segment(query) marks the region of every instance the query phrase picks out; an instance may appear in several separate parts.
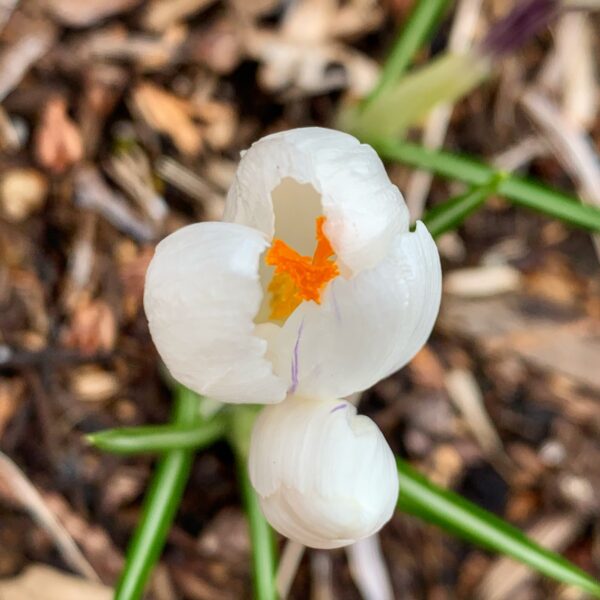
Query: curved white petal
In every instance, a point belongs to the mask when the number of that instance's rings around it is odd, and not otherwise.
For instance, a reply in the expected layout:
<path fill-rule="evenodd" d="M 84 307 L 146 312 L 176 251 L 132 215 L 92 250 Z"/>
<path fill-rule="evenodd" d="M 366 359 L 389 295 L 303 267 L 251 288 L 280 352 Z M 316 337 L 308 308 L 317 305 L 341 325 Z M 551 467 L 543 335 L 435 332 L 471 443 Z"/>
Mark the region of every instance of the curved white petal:
<path fill-rule="evenodd" d="M 438 252 L 434 241 L 424 225 L 418 222 L 416 232 L 397 235 L 389 253 L 376 267 L 361 272 L 352 279 L 336 278 L 327 288 L 321 305 L 311 302 L 303 302 L 281 327 L 272 324 L 262 325 L 257 329 L 269 342 L 269 353 L 277 374 L 288 381 L 290 392 L 305 396 L 322 398 L 341 397 L 366 389 L 403 366 L 417 353 L 429 336 L 438 313 L 441 295 L 441 270 Z"/>
<path fill-rule="evenodd" d="M 182 228 L 161 241 L 147 271 L 144 296 L 144 304 L 152 338 L 164 362 L 175 379 L 199 393 L 224 402 L 268 403 L 281 401 L 285 396 L 286 383 L 273 374 L 271 363 L 265 358 L 266 342 L 255 335 L 253 319 L 258 310 L 263 294 L 259 281 L 258 270 L 260 256 L 268 244 L 260 232 L 240 225 L 228 223 L 199 223 Z"/>
<path fill-rule="evenodd" d="M 305 545 L 317 548 L 333 548 L 346 545 L 377 532 L 392 517 L 398 494 L 398 477 L 394 457 L 382 433 L 370 418 L 356 415 L 356 408 L 346 401 L 309 399 L 293 396 L 279 404 L 265 408 L 258 417 L 252 435 L 249 462 L 250 479 L 259 496 L 264 514 L 273 527 L 284 535 Z"/>
<path fill-rule="evenodd" d="M 338 261 L 353 273 L 375 265 L 387 253 L 394 236 L 408 230 L 408 211 L 398 188 L 391 183 L 377 154 L 370 146 L 361 143 L 351 135 L 330 129 L 312 127 L 295 129 L 274 134 L 257 141 L 243 155 L 227 198 L 224 220 L 243 224 L 262 231 L 271 239 L 274 234 L 274 214 L 271 194 L 284 178 L 291 178 L 302 184 L 310 183 L 320 195 L 323 212 L 327 218 L 325 231 L 336 253 Z"/>

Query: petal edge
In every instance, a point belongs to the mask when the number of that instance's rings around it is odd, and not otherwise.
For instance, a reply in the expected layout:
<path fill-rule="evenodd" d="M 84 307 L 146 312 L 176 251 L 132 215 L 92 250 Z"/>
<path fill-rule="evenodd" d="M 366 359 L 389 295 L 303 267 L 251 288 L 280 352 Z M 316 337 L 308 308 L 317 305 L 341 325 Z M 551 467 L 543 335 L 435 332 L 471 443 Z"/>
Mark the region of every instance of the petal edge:
<path fill-rule="evenodd" d="M 265 356 L 267 343 L 255 334 L 254 319 L 263 296 L 258 274 L 259 259 L 267 244 L 262 234 L 250 228 L 230 223 L 197 223 L 180 229 L 160 242 L 146 274 L 144 304 L 151 334 L 160 355 L 174 378 L 194 391 L 224 402 L 239 403 L 272 403 L 281 401 L 285 396 L 286 384 L 273 373 L 272 366 Z"/>

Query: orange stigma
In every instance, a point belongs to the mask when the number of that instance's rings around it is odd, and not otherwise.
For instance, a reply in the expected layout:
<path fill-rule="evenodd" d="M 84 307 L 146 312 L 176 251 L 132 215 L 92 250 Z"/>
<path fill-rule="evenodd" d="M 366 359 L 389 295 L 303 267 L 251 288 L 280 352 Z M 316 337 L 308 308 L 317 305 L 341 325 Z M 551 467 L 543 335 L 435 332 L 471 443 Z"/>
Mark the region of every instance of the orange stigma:
<path fill-rule="evenodd" d="M 321 216 L 316 219 L 316 236 L 317 244 L 313 257 L 302 256 L 280 239 L 274 239 L 271 247 L 265 257 L 266 264 L 275 267 L 275 273 L 268 287 L 271 297 L 270 305 L 271 309 L 270 318 L 276 320 L 286 319 L 303 300 L 313 300 L 320 305 L 321 299 L 321 294 L 327 283 L 339 275 L 339 270 L 334 261 L 330 260 L 334 253 L 333 249 L 323 230 L 326 217 Z"/>

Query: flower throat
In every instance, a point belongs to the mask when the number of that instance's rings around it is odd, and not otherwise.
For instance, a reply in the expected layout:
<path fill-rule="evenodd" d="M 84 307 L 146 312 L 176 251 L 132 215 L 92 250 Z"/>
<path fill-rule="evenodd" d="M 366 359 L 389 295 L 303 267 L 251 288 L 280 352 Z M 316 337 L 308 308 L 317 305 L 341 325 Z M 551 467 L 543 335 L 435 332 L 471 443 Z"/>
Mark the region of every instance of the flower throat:
<path fill-rule="evenodd" d="M 329 281 L 339 275 L 339 270 L 335 262 L 332 258 L 335 253 L 323 230 L 326 216 L 319 216 L 316 220 L 316 235 L 317 245 L 312 257 L 301 255 L 287 244 L 280 239 L 274 239 L 271 247 L 265 257 L 265 264 L 275 267 L 274 275 L 268 287 L 268 291 L 271 295 L 270 304 L 271 313 L 270 318 L 276 320 L 285 320 L 303 300 L 312 300 L 320 305 L 322 292 Z"/>

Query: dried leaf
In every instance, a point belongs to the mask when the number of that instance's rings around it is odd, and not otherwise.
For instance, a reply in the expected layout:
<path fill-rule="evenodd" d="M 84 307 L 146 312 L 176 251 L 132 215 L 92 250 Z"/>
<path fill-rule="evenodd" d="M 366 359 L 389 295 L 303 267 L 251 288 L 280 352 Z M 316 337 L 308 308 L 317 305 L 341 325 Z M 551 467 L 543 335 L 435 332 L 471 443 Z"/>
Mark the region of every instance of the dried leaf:
<path fill-rule="evenodd" d="M 158 227 L 162 224 L 168 213 L 168 207 L 163 197 L 156 192 L 152 168 L 148 157 L 139 146 L 134 146 L 128 150 L 124 150 L 111 156 L 105 165 L 105 169 L 112 179 L 137 202 L 139 206 Z"/>
<path fill-rule="evenodd" d="M 555 36 L 556 44 L 556 52 L 559 58 L 562 80 L 559 85 L 563 100 L 563 111 L 569 121 L 585 129 L 592 128 L 598 109 L 598 90 L 596 81 L 597 71 L 597 58 L 594 48 L 595 33 L 593 23 L 586 13 L 573 11 L 563 14 L 557 23 Z"/>
<path fill-rule="evenodd" d="M 77 170 L 75 177 L 75 186 L 76 200 L 79 205 L 94 211 L 103 216 L 117 228 L 141 241 L 148 241 L 155 238 L 156 234 L 153 226 L 139 218 L 131 209 L 123 196 L 113 191 L 106 183 L 96 168 L 89 166 L 83 166 Z"/>
<path fill-rule="evenodd" d="M 508 265 L 493 265 L 455 270 L 446 275 L 444 279 L 444 292 L 463 297 L 481 297 L 492 296 L 517 291 L 521 285 L 521 273 L 516 269 Z"/>
<path fill-rule="evenodd" d="M 160 35 L 153 35 L 131 32 L 123 26 L 118 24 L 111 25 L 85 35 L 76 40 L 72 46 L 72 53 L 77 54 L 76 67 L 80 65 L 82 61 L 107 61 L 134 62 L 137 69 L 144 71 L 157 71 L 172 63 L 187 37 L 187 28 L 183 26 L 173 25 Z"/>
<path fill-rule="evenodd" d="M 246 51 L 263 65 L 258 74 L 261 83 L 268 91 L 281 91 L 290 87 L 295 88 L 289 91 L 290 95 L 320 94 L 335 89 L 347 89 L 354 95 L 361 96 L 367 93 L 375 83 L 378 71 L 377 65 L 363 54 L 340 43 L 335 37 L 340 34 L 350 34 L 356 32 L 356 24 L 360 23 L 358 29 L 362 34 L 379 22 L 382 14 L 369 0 L 354 2 L 340 8 L 335 0 L 305 0 L 293 4 L 287 12 L 280 30 L 250 29 L 245 34 Z"/>
<path fill-rule="evenodd" d="M 103 585 L 87 581 L 81 578 L 66 574 L 45 565 L 31 565 L 23 574 L 11 579 L 0 581 L 0 598 L 6 600 L 110 600 L 113 594 L 111 589 Z"/>
<path fill-rule="evenodd" d="M 143 119 L 153 128 L 171 138 L 173 142 L 182 153 L 188 155 L 196 155 L 202 147 L 202 137 L 200 129 L 194 122 L 191 116 L 193 109 L 190 103 L 150 83 L 141 83 L 132 91 L 132 100 L 136 110 Z"/>
<path fill-rule="evenodd" d="M 280 92 L 292 86 L 294 95 L 302 95 L 319 94 L 336 89 L 348 89 L 353 95 L 361 96 L 367 93 L 376 82 L 378 70 L 377 64 L 358 52 L 347 48 L 338 43 L 315 44 L 308 42 L 287 39 L 267 31 L 257 31 L 246 36 L 247 52 L 262 64 L 259 74 L 259 80 L 262 86 L 270 91 Z"/>
<path fill-rule="evenodd" d="M 228 104 L 221 102 L 205 100 L 194 104 L 194 114 L 204 123 L 203 130 L 204 137 L 210 146 L 214 149 L 220 150 L 229 147 L 233 140 L 237 130 L 237 123 L 236 114 L 233 108 Z"/>
<path fill-rule="evenodd" d="M 218 190 L 216 186 L 207 181 L 198 174 L 185 167 L 176 160 L 166 156 L 162 156 L 157 162 L 155 166 L 157 174 L 163 179 L 192 198 L 200 202 L 206 220 L 221 220 L 224 209 L 224 193 Z M 213 163 L 208 165 L 207 173 L 212 170 Z M 231 182 L 232 177 L 228 177 L 228 182 Z M 229 183 L 225 187 L 225 189 L 229 187 Z"/>
<path fill-rule="evenodd" d="M 83 158 L 83 145 L 80 133 L 77 127 L 67 114 L 67 105 L 64 99 L 60 97 L 54 97 L 48 101 L 43 111 L 41 119 L 36 132 L 35 151 L 37 159 L 41 165 L 58 174 L 62 173 L 71 166 Z"/>
<path fill-rule="evenodd" d="M 75 396 L 80 400 L 88 402 L 100 402 L 105 401 L 113 397 L 118 391 L 120 387 L 120 383 L 117 377 L 112 373 L 93 366 L 83 366 L 73 371 L 71 375 L 71 389 Z"/>
<path fill-rule="evenodd" d="M 104 578 L 111 580 L 118 576 L 123 566 L 123 556 L 113 543 L 106 531 L 100 526 L 89 522 L 76 512 L 64 498 L 56 493 L 52 492 L 44 495 L 44 499 L 48 506 L 59 519 L 73 539 L 77 542 L 93 565 Z"/>
<path fill-rule="evenodd" d="M 40 494 L 27 477 L 9 457 L 0 451 L 0 497 L 15 503 L 27 511 L 36 522 L 50 535 L 66 562 L 76 571 L 88 578 L 94 580 L 99 580 L 97 575 L 72 538 L 50 509 Z M 49 597 L 45 596 L 44 600 Z M 0 596 L 4 600 L 4 596 Z"/>
<path fill-rule="evenodd" d="M 10 22 L 11 32 L 15 42 L 5 47 L 0 54 L 0 101 L 4 100 L 9 93 L 19 84 L 29 69 L 33 65 L 50 50 L 56 38 L 56 28 L 49 23 L 30 19 L 18 14 Z"/>
<path fill-rule="evenodd" d="M 117 259 L 119 270 L 119 276 L 124 289 L 123 296 L 123 306 L 125 314 L 129 317 L 135 316 L 140 308 L 142 303 L 144 286 L 146 271 L 154 253 L 154 247 L 147 247 L 140 249 L 136 248 L 133 244 L 125 242 L 117 248 Z"/>
<path fill-rule="evenodd" d="M 46 179 L 39 171 L 29 168 L 22 169 L 12 169 L 4 173 L 0 180 L 0 201 L 3 217 L 12 222 L 18 222 L 22 221 L 41 208 L 46 198 L 48 183 Z"/>
<path fill-rule="evenodd" d="M 445 375 L 444 368 L 439 359 L 429 346 L 424 346 L 414 357 L 409 364 L 408 367 L 415 382 L 420 386 L 432 389 L 441 390 L 444 388 L 444 379 Z"/>
<path fill-rule="evenodd" d="M 485 406 L 482 392 L 475 378 L 471 372 L 465 369 L 454 369 L 446 374 L 446 385 L 449 396 L 455 406 L 460 412 L 482 449 L 491 457 L 500 457 L 508 463 L 500 437 L 487 411 Z"/>
<path fill-rule="evenodd" d="M 239 14 L 242 15 L 245 20 L 251 20 L 253 21 L 261 17 L 274 12 L 280 5 L 280 0 L 253 0 L 251 3 L 246 0 L 230 0 L 231 4 L 235 7 L 235 11 Z"/>
<path fill-rule="evenodd" d="M 78 110 L 78 118 L 81 128 L 81 132 L 84 143 L 86 156 L 91 158 L 95 155 L 103 134 L 105 120 L 115 107 L 127 82 L 127 72 L 122 68 L 112 65 L 97 65 L 85 74 L 85 87 L 83 97 Z"/>
<path fill-rule="evenodd" d="M 142 468 L 125 466 L 121 466 L 109 476 L 101 491 L 101 505 L 103 513 L 113 513 L 122 506 L 131 502 L 137 498 L 143 490 L 147 480 L 148 474 L 146 470 Z"/>
<path fill-rule="evenodd" d="M 12 379 L 6 378 L 0 381 L 0 439 L 8 424 L 21 405 L 24 386 L 20 379 Z"/>
<path fill-rule="evenodd" d="M 69 256 L 67 273 L 63 293 L 63 303 L 69 312 L 78 306 L 84 295 L 86 301 L 90 298 L 87 289 L 90 285 L 95 259 L 95 242 L 98 218 L 95 212 L 83 211 L 79 220 Z"/>
<path fill-rule="evenodd" d="M 114 349 L 117 333 L 117 324 L 115 316 L 109 305 L 103 300 L 81 301 L 74 310 L 69 327 L 64 334 L 64 343 L 69 347 L 78 349 L 83 355 L 91 355 L 102 352 L 109 352 Z"/>
<path fill-rule="evenodd" d="M 141 0 L 86 0 L 83 2 L 79 0 L 45 0 L 44 4 L 47 10 L 58 20 L 65 25 L 73 27 L 86 27 L 108 17 L 128 11 L 134 8 L 141 3 Z"/>
<path fill-rule="evenodd" d="M 203 531 L 198 540 L 198 549 L 204 555 L 213 558 L 235 558 L 241 562 L 246 561 L 250 551 L 249 539 L 244 517 L 239 509 L 225 508 L 216 515 Z"/>
<path fill-rule="evenodd" d="M 187 58 L 192 61 L 202 63 L 217 74 L 228 74 L 239 64 L 242 58 L 242 42 L 239 30 L 239 24 L 232 19 L 222 19 L 206 27 L 193 30 L 185 45 Z"/>
<path fill-rule="evenodd" d="M 148 5 L 145 11 L 142 21 L 143 25 L 148 29 L 155 31 L 164 31 L 171 25 L 179 22 L 194 14 L 203 11 L 216 1 L 214 0 L 169 0 L 169 3 L 162 0 L 152 0 Z"/>
<path fill-rule="evenodd" d="M 508 296 L 466 300 L 448 296 L 444 301 L 438 324 L 441 329 L 464 338 L 471 338 L 486 351 L 498 356 L 518 356 L 530 365 L 549 373 L 562 374 L 586 386 L 600 389 L 600 372 L 597 367 L 597 357 L 600 353 L 600 328 L 597 320 L 584 318 L 563 306 L 549 303 L 533 296 L 512 295 Z M 559 316 L 558 324 L 554 312 Z M 537 317 L 532 321 L 531 314 Z"/>
<path fill-rule="evenodd" d="M 360 540 L 346 548 L 351 575 L 356 585 L 363 597 L 373 600 L 394 600 L 394 595 L 390 573 L 383 554 L 378 533 Z"/>
<path fill-rule="evenodd" d="M 298 542 L 289 539 L 285 542 L 277 569 L 276 578 L 276 588 L 279 595 L 282 599 L 287 599 L 305 551 L 306 547 Z"/>

